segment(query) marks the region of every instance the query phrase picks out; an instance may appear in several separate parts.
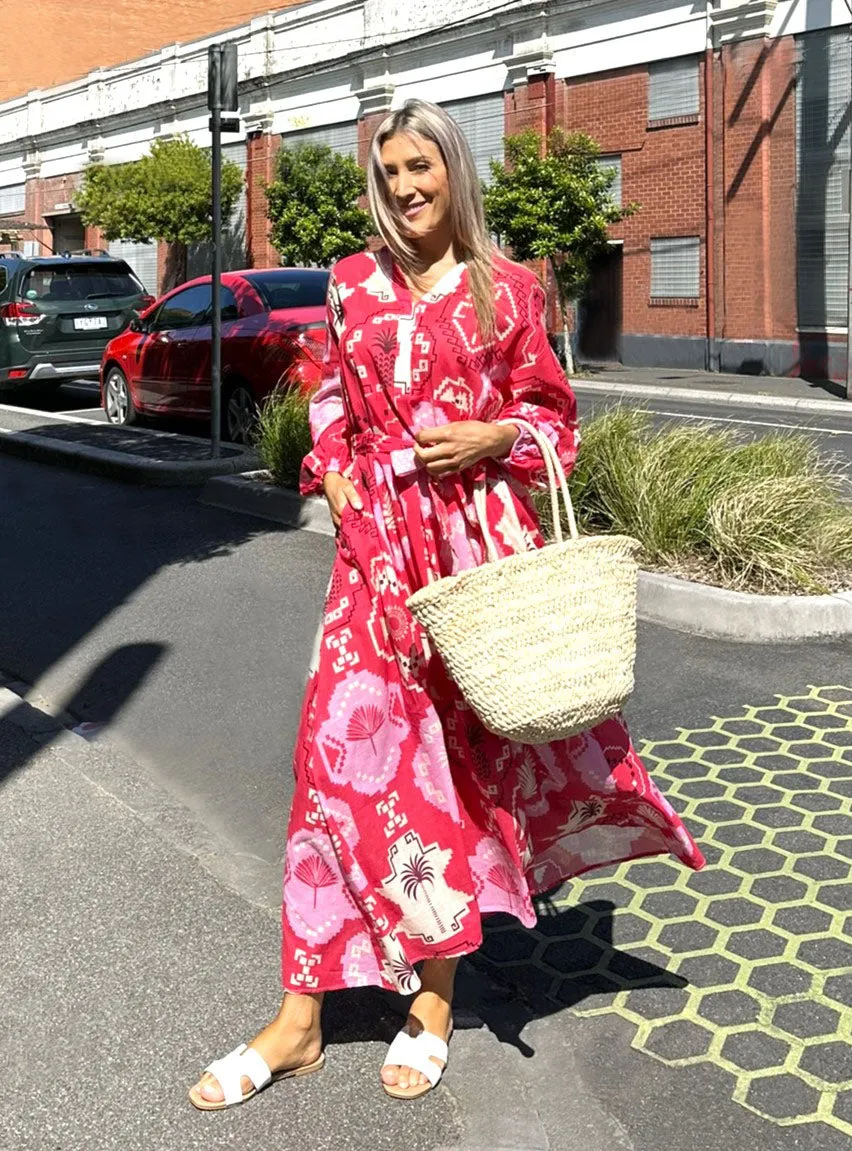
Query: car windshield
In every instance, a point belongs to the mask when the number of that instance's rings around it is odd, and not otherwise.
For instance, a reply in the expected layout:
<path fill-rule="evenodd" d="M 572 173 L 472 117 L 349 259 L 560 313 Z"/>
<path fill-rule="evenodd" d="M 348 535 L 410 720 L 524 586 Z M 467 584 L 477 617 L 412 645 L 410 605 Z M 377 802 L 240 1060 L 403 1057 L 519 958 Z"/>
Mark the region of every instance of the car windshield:
<path fill-rule="evenodd" d="M 283 269 L 254 273 L 247 277 L 259 292 L 269 310 L 325 306 L 329 273 L 324 270 L 314 270 L 292 271 Z"/>
<path fill-rule="evenodd" d="M 33 267 L 24 277 L 20 291 L 22 299 L 44 302 L 78 301 L 103 298 L 122 298 L 142 294 L 145 290 L 126 264 L 87 264 L 70 262 L 60 265 L 50 264 Z"/>

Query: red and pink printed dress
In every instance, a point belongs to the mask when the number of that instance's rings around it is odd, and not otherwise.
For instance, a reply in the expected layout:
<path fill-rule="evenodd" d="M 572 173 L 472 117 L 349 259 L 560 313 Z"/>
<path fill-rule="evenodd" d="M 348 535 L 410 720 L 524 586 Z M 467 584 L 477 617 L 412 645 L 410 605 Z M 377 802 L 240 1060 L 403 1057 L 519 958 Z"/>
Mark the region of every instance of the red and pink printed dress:
<path fill-rule="evenodd" d="M 386 252 L 353 256 L 336 264 L 330 283 L 325 378 L 310 407 L 314 448 L 303 464 L 302 492 L 318 493 L 327 470 L 347 473 L 363 498 L 364 511 L 345 510 L 314 664 L 309 679 L 295 752 L 296 789 L 289 826 L 284 883 L 282 967 L 284 990 L 310 993 L 375 984 L 408 993 L 420 986 L 413 964 L 427 957 L 461 956 L 481 945 L 483 914 L 504 911 L 530 927 L 536 920 L 532 896 L 590 868 L 659 853 L 672 853 L 692 869 L 704 865 L 700 851 L 640 763 L 622 719 L 614 718 L 577 737 L 540 747 L 509 743 L 485 730 L 429 649 L 406 607 L 408 595 L 428 582 L 482 563 L 483 545 L 472 503 L 473 480 L 484 472 L 489 483 L 488 520 L 498 548 L 507 555 L 541 540 L 527 488 L 544 480 L 540 453 L 522 433 L 509 456 L 447 478 L 433 479 L 415 461 L 412 445 L 417 430 L 455 421 L 523 417 L 552 439 L 567 469 L 574 462 L 578 441 L 574 398 L 548 342 L 542 319 L 545 295 L 532 272 L 500 258 L 495 268 L 496 344 L 482 348 L 464 266 L 459 264 L 416 304 Z M 516 516 L 507 515 L 503 500 L 514 501 Z M 519 520 L 527 540 L 517 538 Z"/>

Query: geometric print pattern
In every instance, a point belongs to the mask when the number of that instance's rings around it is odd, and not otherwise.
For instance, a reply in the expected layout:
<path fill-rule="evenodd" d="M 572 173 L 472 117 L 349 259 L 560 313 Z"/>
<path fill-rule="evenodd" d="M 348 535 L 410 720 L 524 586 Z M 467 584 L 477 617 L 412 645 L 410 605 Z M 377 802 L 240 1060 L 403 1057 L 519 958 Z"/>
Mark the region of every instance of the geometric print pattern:
<path fill-rule="evenodd" d="M 503 978 L 515 976 L 584 1017 L 616 1014 L 635 1026 L 631 1048 L 675 1068 L 711 1062 L 729 1073 L 731 1096 L 741 1106 L 778 1125 L 824 1124 L 852 1136 L 852 687 L 818 687 L 692 731 L 680 730 L 675 739 L 644 744 L 640 752 L 666 794 L 691 829 L 708 859 L 706 871 L 693 873 L 663 861 L 636 861 L 572 882 L 540 910 L 538 929 L 523 933 L 507 925 L 492 928 L 480 956 L 500 969 Z"/>

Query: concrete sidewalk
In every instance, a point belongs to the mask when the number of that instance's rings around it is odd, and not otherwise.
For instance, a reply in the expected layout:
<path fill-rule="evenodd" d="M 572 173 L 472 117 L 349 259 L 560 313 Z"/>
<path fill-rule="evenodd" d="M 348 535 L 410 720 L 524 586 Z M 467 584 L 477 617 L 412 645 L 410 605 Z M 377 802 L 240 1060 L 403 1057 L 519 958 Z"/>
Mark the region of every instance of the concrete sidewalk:
<path fill-rule="evenodd" d="M 242 472 L 258 465 L 255 452 L 236 445 L 222 443 L 220 459 L 210 459 L 210 440 L 144 428 L 122 428 L 74 415 L 62 415 L 0 404 L 0 452 L 133 482 L 164 486 L 199 485 L 212 476 Z"/>
<path fill-rule="evenodd" d="M 830 381 L 812 382 L 796 377 L 788 378 L 720 373 L 670 368 L 642 368 L 611 365 L 581 365 L 572 382 L 578 391 L 620 393 L 629 398 L 676 398 L 680 400 L 725 405 L 740 405 L 789 410 L 828 412 L 852 418 L 852 404 L 845 399 L 845 386 Z"/>

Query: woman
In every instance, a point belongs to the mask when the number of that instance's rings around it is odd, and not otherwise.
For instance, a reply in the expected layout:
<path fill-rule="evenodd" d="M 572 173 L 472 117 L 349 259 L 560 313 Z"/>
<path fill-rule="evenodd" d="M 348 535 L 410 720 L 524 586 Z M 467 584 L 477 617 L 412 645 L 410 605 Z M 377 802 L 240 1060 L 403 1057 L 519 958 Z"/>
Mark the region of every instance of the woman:
<path fill-rule="evenodd" d="M 488 235 L 474 162 L 460 129 L 438 106 L 412 100 L 380 124 L 371 146 L 367 184 L 371 209 L 386 249 L 343 259 L 332 272 L 328 309 L 328 344 L 323 384 L 311 404 L 313 451 L 304 462 L 302 493 L 325 492 L 338 533 L 338 547 L 314 669 L 308 685 L 295 752 L 296 785 L 286 852 L 283 919 L 283 1004 L 277 1017 L 252 1043 L 213 1064 L 189 1097 L 207 1110 L 245 1101 L 272 1078 L 309 1073 L 323 1067 L 319 1012 L 324 992 L 371 984 L 415 995 L 405 1028 L 393 1043 L 380 1077 L 386 1093 L 400 1097 L 421 1096 L 437 1083 L 446 1064 L 456 964 L 481 944 L 483 915 L 502 911 L 534 925 L 532 896 L 592 867 L 669 851 L 693 869 L 703 865 L 701 853 L 641 766 L 621 719 L 608 720 L 589 732 L 548 746 L 513 745 L 484 730 L 426 644 L 405 603 L 424 583 L 483 562 L 483 540 L 471 499 L 475 479 L 486 477 L 489 527 L 503 555 L 542 542 L 527 488 L 543 482 L 543 460 L 531 439 L 496 420 L 522 418 L 546 433 L 569 468 L 578 444 L 574 397 L 546 340 L 543 292 L 533 273 L 499 256 Z"/>

